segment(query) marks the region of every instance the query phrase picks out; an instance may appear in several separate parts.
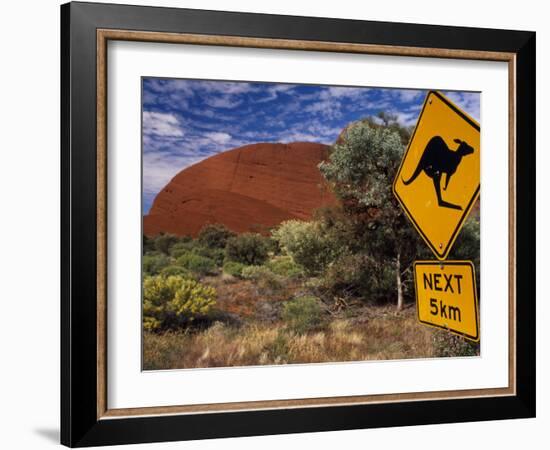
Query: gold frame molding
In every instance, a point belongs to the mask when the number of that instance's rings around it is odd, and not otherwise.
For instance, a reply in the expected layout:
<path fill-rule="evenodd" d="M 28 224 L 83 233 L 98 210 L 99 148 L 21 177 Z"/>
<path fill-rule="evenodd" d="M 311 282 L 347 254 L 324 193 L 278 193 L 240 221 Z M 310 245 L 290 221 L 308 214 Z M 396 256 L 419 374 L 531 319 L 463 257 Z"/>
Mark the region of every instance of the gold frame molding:
<path fill-rule="evenodd" d="M 166 33 L 106 29 L 97 29 L 97 36 L 97 312 L 97 419 L 113 419 L 132 416 L 146 416 L 227 412 L 249 410 L 281 409 L 413 401 L 505 396 L 516 396 L 516 291 L 516 182 L 515 178 L 516 80 L 516 57 L 514 53 L 378 45 L 238 37 L 230 36 Z M 440 391 L 413 393 L 334 397 L 186 405 L 113 409 L 109 409 L 107 403 L 107 228 L 107 73 L 107 43 L 112 40 L 241 47 L 368 54 L 400 56 L 481 60 L 507 62 L 509 77 L 509 224 L 508 242 L 509 254 L 509 300 L 508 387 L 500 388 Z"/>

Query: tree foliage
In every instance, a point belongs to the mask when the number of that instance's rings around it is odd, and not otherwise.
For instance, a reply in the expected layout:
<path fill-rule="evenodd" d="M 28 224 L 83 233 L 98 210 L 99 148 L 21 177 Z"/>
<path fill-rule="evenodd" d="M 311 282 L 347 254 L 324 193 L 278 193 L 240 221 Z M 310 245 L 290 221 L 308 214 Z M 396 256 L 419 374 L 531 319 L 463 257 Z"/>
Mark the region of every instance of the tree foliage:
<path fill-rule="evenodd" d="M 222 224 L 208 224 L 203 226 L 199 233 L 198 238 L 199 243 L 204 246 L 210 248 L 224 249 L 227 243 L 228 239 L 237 235 Z"/>
<path fill-rule="evenodd" d="M 268 256 L 268 251 L 269 247 L 268 238 L 256 233 L 244 233 L 228 239 L 225 250 L 227 259 L 233 261 L 239 262 L 246 265 L 260 265 L 264 263 Z"/>
<path fill-rule="evenodd" d="M 303 267 L 308 274 L 312 275 L 321 273 L 327 268 L 329 264 L 335 261 L 344 250 L 322 224 L 320 221 L 308 221 L 291 220 L 284 222 L 276 229 L 272 233 L 273 238 L 277 241 L 283 252 L 291 256 L 294 261 Z"/>
<path fill-rule="evenodd" d="M 165 254 L 169 256 L 171 247 L 179 241 L 178 237 L 174 235 L 162 233 L 155 237 L 154 243 L 156 250 Z"/>
<path fill-rule="evenodd" d="M 402 136 L 396 130 L 396 125 L 386 126 L 377 124 L 372 120 L 364 120 L 350 125 L 332 148 L 328 161 L 321 163 L 319 167 L 322 174 L 332 186 L 335 193 L 341 199 L 344 211 L 349 219 L 349 225 L 354 238 L 350 245 L 350 252 L 355 253 L 363 253 L 370 256 L 376 270 L 382 274 L 385 270 L 383 266 L 393 267 L 398 308 L 402 306 L 404 285 L 410 280 L 410 268 L 413 261 L 422 250 L 420 240 L 406 218 L 392 192 L 392 185 L 404 151 Z"/>

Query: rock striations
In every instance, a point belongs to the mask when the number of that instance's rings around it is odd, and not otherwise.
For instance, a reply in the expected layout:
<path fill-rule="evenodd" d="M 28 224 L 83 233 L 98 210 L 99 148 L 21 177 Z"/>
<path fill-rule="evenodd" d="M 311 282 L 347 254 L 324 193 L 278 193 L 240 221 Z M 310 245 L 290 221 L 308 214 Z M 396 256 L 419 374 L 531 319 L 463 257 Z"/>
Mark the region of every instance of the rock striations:
<path fill-rule="evenodd" d="M 179 172 L 157 195 L 148 215 L 144 216 L 144 233 L 150 237 L 161 232 L 195 236 L 204 225 L 210 223 L 220 223 L 237 232 L 253 231 L 265 233 L 270 228 L 288 219 L 309 219 L 316 208 L 337 203 L 316 166 L 328 156 L 328 146 L 322 144 L 297 142 L 288 144 L 259 143 L 238 148 L 218 154 Z"/>

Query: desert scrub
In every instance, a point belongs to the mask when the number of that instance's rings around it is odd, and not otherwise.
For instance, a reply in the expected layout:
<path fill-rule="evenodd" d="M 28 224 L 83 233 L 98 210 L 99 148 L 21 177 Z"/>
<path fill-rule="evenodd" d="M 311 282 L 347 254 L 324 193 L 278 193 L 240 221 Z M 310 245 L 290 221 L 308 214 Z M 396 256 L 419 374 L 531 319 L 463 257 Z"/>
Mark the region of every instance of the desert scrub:
<path fill-rule="evenodd" d="M 288 329 L 298 334 L 302 334 L 311 331 L 319 329 L 323 323 L 323 310 L 321 302 L 318 298 L 311 296 L 305 296 L 303 297 L 299 297 L 285 303 L 282 312 L 282 318 Z"/>
<path fill-rule="evenodd" d="M 216 270 L 216 266 L 215 262 L 211 259 L 194 253 L 189 252 L 180 256 L 177 260 L 177 265 L 178 265 L 190 271 L 202 276 L 212 274 L 214 274 Z"/>
<path fill-rule="evenodd" d="M 433 343 L 435 356 L 440 357 L 479 356 L 479 343 L 472 342 L 462 337 L 446 331 L 442 331 L 436 330 L 433 335 Z"/>
<path fill-rule="evenodd" d="M 302 334 L 298 334 L 289 329 L 280 321 L 268 321 L 261 323 L 246 323 L 238 328 L 226 325 L 216 324 L 210 328 L 157 333 L 145 331 L 143 335 L 144 369 L 167 369 L 205 367 L 221 367 L 274 364 L 313 363 L 325 362 L 379 360 L 414 358 L 429 358 L 434 356 L 432 339 L 433 329 L 419 324 L 411 307 L 395 318 L 392 308 L 371 307 L 372 318 L 360 323 L 354 320 L 333 319 L 331 323 L 322 329 Z"/>
<path fill-rule="evenodd" d="M 242 278 L 242 273 L 243 269 L 247 267 L 247 266 L 241 263 L 233 261 L 226 261 L 223 266 L 223 269 L 224 273 L 228 274 L 234 277 L 241 278 Z"/>
<path fill-rule="evenodd" d="M 170 249 L 170 255 L 174 258 L 178 258 L 184 254 L 189 252 L 193 249 L 196 244 L 193 240 L 188 240 L 190 241 L 183 242 L 179 242 L 173 245 Z"/>
<path fill-rule="evenodd" d="M 296 264 L 291 256 L 276 256 L 271 259 L 265 263 L 265 266 L 271 271 L 277 275 L 289 278 L 298 278 L 304 275 L 303 269 L 300 265 Z"/>
<path fill-rule="evenodd" d="M 335 263 L 330 265 L 325 272 L 322 278 L 322 287 L 330 292 L 334 295 L 349 295 L 373 302 L 386 303 L 387 299 L 395 296 L 394 292 L 395 288 L 395 271 L 392 266 L 382 265 L 373 257 L 364 253 L 359 253 L 355 254 L 346 254 L 337 259 Z"/>
<path fill-rule="evenodd" d="M 321 273 L 325 268 L 339 256 L 343 249 L 339 242 L 327 234 L 322 226 L 319 222 L 311 221 L 308 222 L 296 220 L 291 220 L 282 223 L 277 229 L 272 232 L 273 239 L 277 241 L 283 252 L 292 257 L 295 262 L 304 268 L 309 275 L 313 275 Z"/>
<path fill-rule="evenodd" d="M 179 240 L 177 236 L 170 234 L 166 234 L 162 233 L 154 238 L 154 245 L 156 250 L 165 254 L 168 255 L 170 254 L 170 250 L 172 246 L 179 242 Z"/>
<path fill-rule="evenodd" d="M 227 260 L 239 262 L 248 265 L 260 265 L 264 263 L 268 256 L 269 244 L 268 239 L 259 234 L 253 233 L 244 233 L 228 239 L 225 249 Z"/>
<path fill-rule="evenodd" d="M 202 246 L 207 247 L 213 249 L 225 249 L 228 239 L 237 235 L 222 224 L 207 224 L 201 228 L 198 237 L 198 241 Z"/>
<path fill-rule="evenodd" d="M 163 268 L 160 272 L 160 274 L 167 277 L 168 276 L 174 275 L 181 276 L 188 278 L 193 278 L 189 271 L 183 267 L 176 265 L 171 265 Z"/>
<path fill-rule="evenodd" d="M 170 264 L 170 259 L 165 255 L 161 253 L 151 253 L 143 256 L 142 261 L 142 269 L 144 274 L 149 275 L 155 275 L 159 273 L 166 267 Z"/>
<path fill-rule="evenodd" d="M 204 257 L 211 259 L 216 265 L 216 266 L 220 267 L 223 265 L 225 257 L 225 252 L 223 249 L 206 247 L 202 245 L 198 244 L 191 250 L 191 253 Z"/>
<path fill-rule="evenodd" d="M 180 276 L 172 275 L 167 277 L 159 275 L 145 277 L 143 283 L 143 324 L 145 330 L 154 331 L 179 328 L 187 325 L 198 318 L 207 316 L 216 302 L 216 290 L 212 287 L 206 286 L 194 280 Z"/>
<path fill-rule="evenodd" d="M 265 266 L 248 266 L 243 268 L 241 274 L 242 274 L 242 278 L 250 280 L 255 281 L 260 290 L 267 291 L 275 291 L 282 288 L 283 285 L 280 277 L 275 274 Z"/>

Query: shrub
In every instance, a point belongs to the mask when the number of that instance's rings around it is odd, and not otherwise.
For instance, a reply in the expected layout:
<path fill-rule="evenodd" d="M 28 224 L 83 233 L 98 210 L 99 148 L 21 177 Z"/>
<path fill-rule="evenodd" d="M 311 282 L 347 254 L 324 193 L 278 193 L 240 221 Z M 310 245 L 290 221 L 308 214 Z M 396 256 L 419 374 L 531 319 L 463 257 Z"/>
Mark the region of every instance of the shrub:
<path fill-rule="evenodd" d="M 365 254 L 360 253 L 358 254 L 350 254 L 341 256 L 338 260 L 327 269 L 322 279 L 322 287 L 329 290 L 333 295 L 350 295 L 377 302 L 387 302 L 395 297 L 395 273 L 394 268 L 385 264 L 381 264 L 374 258 Z"/>
<path fill-rule="evenodd" d="M 294 262 L 293 258 L 290 256 L 276 256 L 269 260 L 265 265 L 268 269 L 277 275 L 289 278 L 300 278 L 303 274 L 303 268 Z"/>
<path fill-rule="evenodd" d="M 192 248 L 192 253 L 204 257 L 209 258 L 214 261 L 217 266 L 222 266 L 225 258 L 225 251 L 222 249 L 205 247 L 199 244 Z"/>
<path fill-rule="evenodd" d="M 479 219 L 472 215 L 470 215 L 459 234 L 450 254 L 449 258 L 459 260 L 470 260 L 474 263 L 475 269 L 476 281 L 479 297 L 480 279 L 480 224 Z"/>
<path fill-rule="evenodd" d="M 441 331 L 437 330 L 433 335 L 434 354 L 439 357 L 475 356 L 479 354 L 479 343 L 475 343 L 467 340 L 461 336 L 455 335 L 447 331 Z"/>
<path fill-rule="evenodd" d="M 299 334 L 303 334 L 317 329 L 322 325 L 323 319 L 323 310 L 320 300 L 312 296 L 303 296 L 287 302 L 284 305 L 282 313 L 282 317 L 289 329 Z"/>
<path fill-rule="evenodd" d="M 216 268 L 216 264 L 212 259 L 188 252 L 180 256 L 177 260 L 177 265 L 178 265 L 190 271 L 202 276 L 215 273 Z"/>
<path fill-rule="evenodd" d="M 143 324 L 145 329 L 149 331 L 156 331 L 176 328 L 187 325 L 196 319 L 207 315 L 216 302 L 216 292 L 213 287 L 205 286 L 196 281 L 179 276 L 154 276 L 145 278 L 143 284 Z"/>
<path fill-rule="evenodd" d="M 196 245 L 194 241 L 190 240 L 191 241 L 183 242 L 181 241 L 173 245 L 170 249 L 170 255 L 174 258 L 178 258 L 184 254 L 189 252 L 193 250 L 194 246 Z"/>
<path fill-rule="evenodd" d="M 308 274 L 313 275 L 322 272 L 343 251 L 343 247 L 339 244 L 326 233 L 320 223 L 314 221 L 308 222 L 294 220 L 290 220 L 282 223 L 277 229 L 273 231 L 273 236 L 285 253 L 292 256 L 293 260 L 304 268 Z"/>
<path fill-rule="evenodd" d="M 261 290 L 275 290 L 280 289 L 282 285 L 281 281 L 277 275 L 270 271 L 267 267 L 263 266 L 247 266 L 242 269 L 242 278 L 255 281 Z"/>
<path fill-rule="evenodd" d="M 148 253 L 154 251 L 155 249 L 154 239 L 147 237 L 149 236 L 143 235 L 142 248 L 143 254 Z"/>
<path fill-rule="evenodd" d="M 254 315 L 255 320 L 257 320 L 261 322 L 274 323 L 280 320 L 281 316 L 282 306 L 282 302 L 276 302 L 267 300 L 257 302 Z"/>
<path fill-rule="evenodd" d="M 263 349 L 265 352 L 268 360 L 272 361 L 276 364 L 283 364 L 287 363 L 290 356 L 291 346 L 289 342 L 289 336 L 281 330 L 279 330 L 274 340 L 266 344 Z"/>
<path fill-rule="evenodd" d="M 226 261 L 223 266 L 223 271 L 226 273 L 235 277 L 241 278 L 243 269 L 247 267 L 247 266 L 241 263 L 233 261 Z"/>
<path fill-rule="evenodd" d="M 178 237 L 174 235 L 170 234 L 166 234 L 162 233 L 156 237 L 154 243 L 155 247 L 158 251 L 163 253 L 169 256 L 171 247 L 178 242 Z"/>
<path fill-rule="evenodd" d="M 221 224 L 208 224 L 203 226 L 199 233 L 198 238 L 199 243 L 204 246 L 210 248 L 217 248 L 222 249 L 226 246 L 228 239 L 235 236 L 236 234 Z"/>
<path fill-rule="evenodd" d="M 180 266 L 174 265 L 169 265 L 171 266 L 164 267 L 160 272 L 161 275 L 166 276 L 174 275 L 183 276 L 189 278 L 190 278 L 188 270 Z"/>
<path fill-rule="evenodd" d="M 227 259 L 249 265 L 260 265 L 267 259 L 269 246 L 268 239 L 259 234 L 251 233 L 244 233 L 228 239 L 226 247 L 226 255 Z"/>
<path fill-rule="evenodd" d="M 144 274 L 155 275 L 159 273 L 162 269 L 170 264 L 170 259 L 163 254 L 160 254 L 147 254 L 143 256 L 142 263 L 142 269 Z"/>

